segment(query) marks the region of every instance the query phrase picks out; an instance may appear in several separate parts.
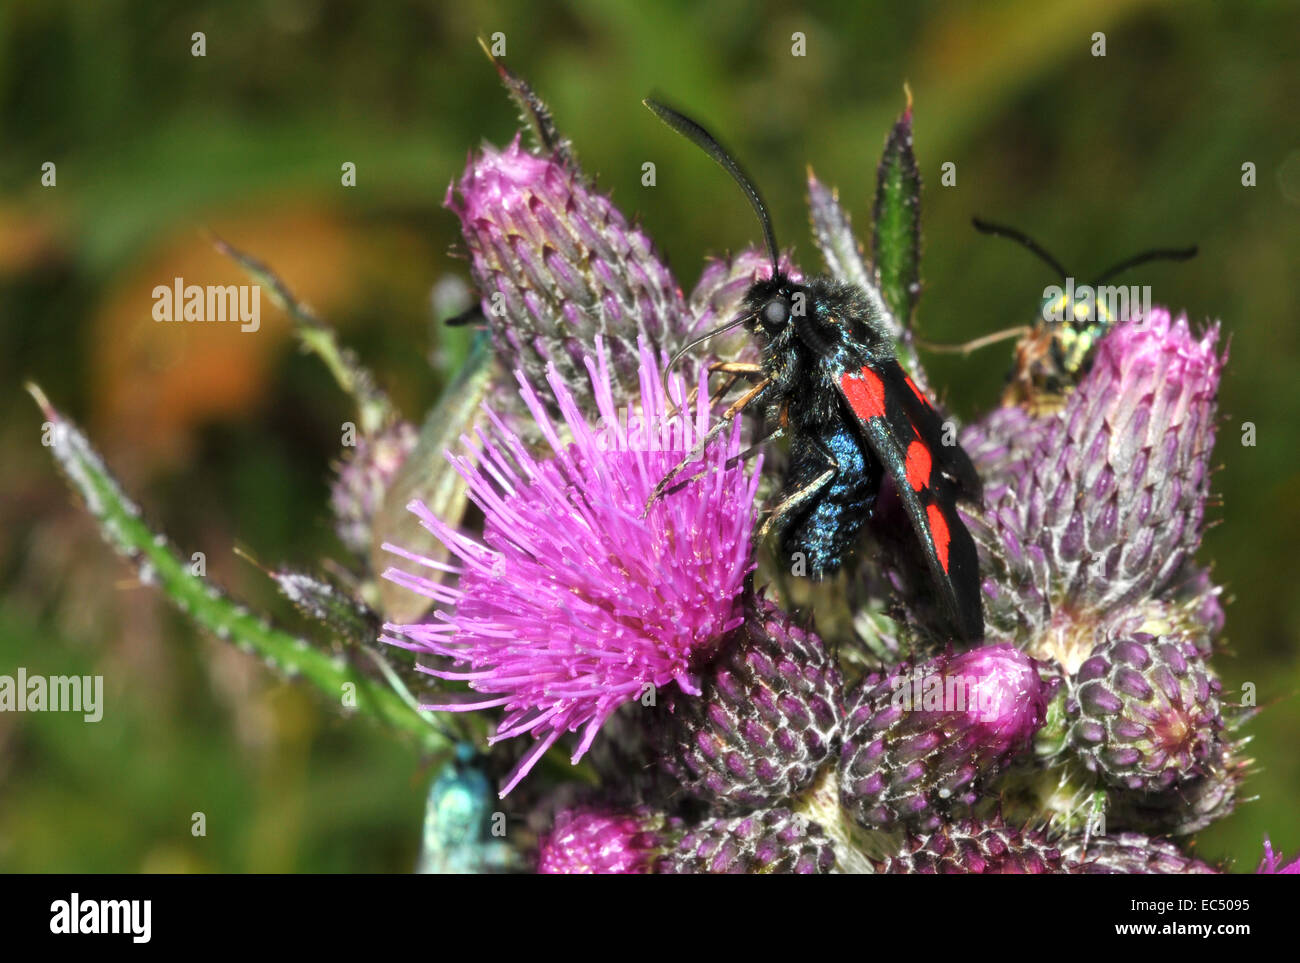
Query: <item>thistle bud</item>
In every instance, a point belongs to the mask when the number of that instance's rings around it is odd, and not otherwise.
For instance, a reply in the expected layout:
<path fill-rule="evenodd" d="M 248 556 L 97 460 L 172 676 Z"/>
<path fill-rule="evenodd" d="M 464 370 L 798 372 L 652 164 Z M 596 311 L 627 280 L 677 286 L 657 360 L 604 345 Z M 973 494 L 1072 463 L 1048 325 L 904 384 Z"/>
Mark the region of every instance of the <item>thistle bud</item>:
<path fill-rule="evenodd" d="M 1061 843 L 1062 854 L 1069 872 L 1075 874 L 1218 874 L 1218 870 L 1206 863 L 1185 854 L 1172 842 L 1131 832 L 1103 836 L 1094 836 L 1088 840 L 1072 839 Z"/>
<path fill-rule="evenodd" d="M 418 433 L 413 425 L 403 420 L 371 436 L 359 436 L 355 447 L 340 466 L 330 494 L 330 503 L 336 517 L 336 530 L 342 542 L 352 551 L 368 557 L 371 550 L 371 524 L 391 483 L 418 440 Z"/>
<path fill-rule="evenodd" d="M 799 628 L 771 602 L 751 595 L 746 600 L 744 624 L 729 637 L 722 654 L 706 674 L 700 698 L 673 691 L 655 723 L 663 753 L 660 764 L 693 795 L 725 806 L 760 807 L 790 796 L 809 785 L 818 769 L 838 750 L 838 707 L 841 697 L 839 671 L 817 634 Z"/>
<path fill-rule="evenodd" d="M 508 370 L 522 369 L 534 388 L 545 393 L 547 364 L 554 364 L 564 382 L 577 393 L 584 409 L 593 407 L 584 359 L 592 354 L 597 334 L 603 336 L 614 371 L 615 402 L 621 404 L 638 391 L 638 338 L 657 354 L 676 346 L 689 326 L 689 313 L 680 288 L 644 231 L 632 224 L 563 157 L 538 155 L 521 148 L 518 137 L 502 151 L 489 146 L 470 160 L 459 182 L 448 188 L 445 203 L 460 218 L 484 312 L 499 354 Z"/>
<path fill-rule="evenodd" d="M 653 872 L 654 865 L 669 844 L 671 820 L 651 810 L 642 808 L 627 812 L 609 811 L 588 806 L 561 811 L 556 817 L 552 830 L 540 839 L 538 853 L 538 874 L 643 874 Z"/>
<path fill-rule="evenodd" d="M 687 831 L 673 851 L 659 863 L 658 872 L 729 874 L 774 873 L 814 874 L 830 872 L 836 866 L 833 845 L 820 825 L 784 808 L 779 808 L 735 817 L 709 819 Z"/>
<path fill-rule="evenodd" d="M 1062 872 L 1062 858 L 1058 849 L 1048 842 L 1044 832 L 1007 826 L 999 815 L 987 820 L 966 819 L 955 822 L 941 822 L 928 832 L 908 835 L 899 853 L 876 862 L 877 872 L 884 874 L 1046 874 Z"/>
<path fill-rule="evenodd" d="M 958 656 L 943 655 L 911 670 L 906 664 L 882 680 L 869 677 L 848 700 L 840 765 L 840 802 L 867 828 L 887 828 L 902 823 L 928 831 L 938 827 L 945 812 L 955 805 L 969 806 L 979 798 L 983 788 L 1012 756 L 1025 747 L 1044 720 L 1051 687 L 1040 678 L 1035 661 L 1010 645 L 981 646 Z"/>
<path fill-rule="evenodd" d="M 1219 752 L 1220 734 L 1224 726 L 1220 710 L 1219 685 L 1193 647 L 1181 639 L 1138 636 L 1099 643 L 1071 681 L 1067 710 L 1073 720 L 1068 740 L 1089 768 L 1116 785 L 1144 792 L 1161 792 L 1205 772 Z"/>

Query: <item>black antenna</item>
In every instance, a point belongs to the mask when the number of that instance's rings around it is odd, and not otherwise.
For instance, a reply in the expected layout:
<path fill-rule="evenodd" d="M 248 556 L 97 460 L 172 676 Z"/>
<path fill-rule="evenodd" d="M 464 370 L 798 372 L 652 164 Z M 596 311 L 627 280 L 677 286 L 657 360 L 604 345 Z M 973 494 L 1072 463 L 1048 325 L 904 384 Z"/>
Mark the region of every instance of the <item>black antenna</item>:
<path fill-rule="evenodd" d="M 745 193 L 759 218 L 773 267 L 773 278 L 779 274 L 779 256 L 770 215 L 756 187 L 741 167 L 709 132 L 696 122 L 677 111 L 651 98 L 647 98 L 642 102 L 666 124 L 701 148 L 732 176 Z"/>
<path fill-rule="evenodd" d="M 1013 228 L 984 221 L 977 217 L 973 217 L 972 222 L 975 228 L 983 233 L 1012 240 L 1022 245 L 1052 267 L 1062 279 L 1069 277 L 1069 273 L 1058 260 L 1024 233 Z"/>
<path fill-rule="evenodd" d="M 1199 248 L 1194 245 L 1188 248 L 1170 249 L 1153 249 L 1130 257 L 1109 268 L 1093 281 L 1093 284 L 1099 284 L 1112 277 L 1135 266 L 1157 260 L 1185 261 L 1196 256 Z M 972 222 L 976 229 L 986 234 L 1007 238 L 1021 244 L 1054 268 L 1062 278 L 1070 275 L 1062 265 L 1040 245 L 1025 234 L 1013 228 L 984 221 L 979 218 L 973 218 Z"/>
<path fill-rule="evenodd" d="M 1186 261 L 1194 257 L 1198 254 L 1198 246 L 1194 245 L 1188 248 L 1178 249 L 1154 249 L 1131 257 L 1111 267 L 1098 278 L 1095 283 L 1099 284 L 1115 275 L 1141 264 L 1156 260 Z"/>
<path fill-rule="evenodd" d="M 752 314 L 738 317 L 713 329 L 689 342 L 677 351 L 668 362 L 665 373 L 675 367 L 676 363 L 692 349 L 719 334 L 738 326 L 754 317 Z"/>

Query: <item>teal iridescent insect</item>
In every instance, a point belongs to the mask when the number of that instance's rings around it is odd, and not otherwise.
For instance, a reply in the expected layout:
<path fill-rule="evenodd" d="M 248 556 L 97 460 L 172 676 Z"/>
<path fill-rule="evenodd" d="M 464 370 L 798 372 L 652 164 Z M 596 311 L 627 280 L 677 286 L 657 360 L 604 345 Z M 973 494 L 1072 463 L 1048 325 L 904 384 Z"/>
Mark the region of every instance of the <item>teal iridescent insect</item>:
<path fill-rule="evenodd" d="M 416 871 L 423 874 L 469 874 L 509 872 L 519 868 L 518 855 L 501 835 L 505 830 L 505 815 L 495 810 L 497 801 L 486 759 L 468 743 L 460 742 L 456 747 L 453 757 L 445 764 L 431 785 L 427 800 L 421 850 Z"/>

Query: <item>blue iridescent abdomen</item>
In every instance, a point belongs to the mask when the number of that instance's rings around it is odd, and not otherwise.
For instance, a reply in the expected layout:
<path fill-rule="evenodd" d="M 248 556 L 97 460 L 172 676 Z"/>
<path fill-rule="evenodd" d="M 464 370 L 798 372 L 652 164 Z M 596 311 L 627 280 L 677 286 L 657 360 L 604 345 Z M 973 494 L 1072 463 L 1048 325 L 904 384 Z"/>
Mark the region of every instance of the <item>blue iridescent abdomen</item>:
<path fill-rule="evenodd" d="M 797 566 L 796 553 L 803 553 L 808 577 L 821 578 L 836 572 L 853 553 L 863 526 L 870 517 L 882 476 L 882 468 L 852 424 L 841 419 L 796 436 L 791 446 L 790 465 L 783 495 L 787 496 L 810 485 L 829 467 L 824 454 L 834 457 L 837 471 L 829 481 L 791 514 L 781 531 L 781 546 L 784 559 Z"/>

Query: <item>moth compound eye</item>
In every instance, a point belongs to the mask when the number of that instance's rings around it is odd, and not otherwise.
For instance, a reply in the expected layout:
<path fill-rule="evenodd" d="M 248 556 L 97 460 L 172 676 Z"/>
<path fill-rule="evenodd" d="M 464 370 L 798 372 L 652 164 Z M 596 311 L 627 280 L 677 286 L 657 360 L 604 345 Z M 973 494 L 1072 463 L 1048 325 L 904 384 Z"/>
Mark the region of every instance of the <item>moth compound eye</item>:
<path fill-rule="evenodd" d="M 783 326 L 788 322 L 790 315 L 790 309 L 788 303 L 783 298 L 776 298 L 766 303 L 761 312 L 761 321 L 768 328 L 778 328 Z"/>

